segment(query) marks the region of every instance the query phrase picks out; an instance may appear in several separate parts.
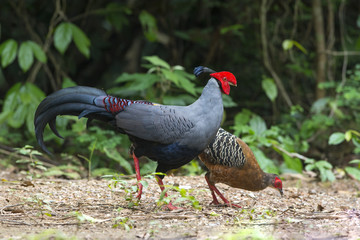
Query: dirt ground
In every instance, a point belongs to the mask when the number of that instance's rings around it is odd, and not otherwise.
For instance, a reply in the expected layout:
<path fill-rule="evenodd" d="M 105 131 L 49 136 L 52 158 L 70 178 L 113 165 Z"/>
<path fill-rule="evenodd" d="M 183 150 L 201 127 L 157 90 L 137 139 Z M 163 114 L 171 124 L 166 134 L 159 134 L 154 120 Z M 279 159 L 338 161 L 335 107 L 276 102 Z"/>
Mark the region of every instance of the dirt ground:
<path fill-rule="evenodd" d="M 141 202 L 135 206 L 129 198 L 135 179 L 113 181 L 105 179 L 84 180 L 40 179 L 25 182 L 23 175 L 15 175 L 0 171 L 0 239 L 158 239 L 351 239 L 360 239 L 360 182 L 351 180 L 339 180 L 333 183 L 322 183 L 299 176 L 283 176 L 284 198 L 275 189 L 266 189 L 260 192 L 251 192 L 232 188 L 222 184 L 216 185 L 232 203 L 242 205 L 242 209 L 210 205 L 212 199 L 203 176 L 193 177 L 166 177 L 163 182 L 184 190 L 170 190 L 169 195 L 174 196 L 173 201 L 181 200 L 181 193 L 186 201 L 175 203 L 183 209 L 172 211 L 164 210 L 156 203 L 161 193 L 154 179 L 147 179 L 148 185 L 144 190 Z M 198 200 L 201 210 L 194 208 Z"/>

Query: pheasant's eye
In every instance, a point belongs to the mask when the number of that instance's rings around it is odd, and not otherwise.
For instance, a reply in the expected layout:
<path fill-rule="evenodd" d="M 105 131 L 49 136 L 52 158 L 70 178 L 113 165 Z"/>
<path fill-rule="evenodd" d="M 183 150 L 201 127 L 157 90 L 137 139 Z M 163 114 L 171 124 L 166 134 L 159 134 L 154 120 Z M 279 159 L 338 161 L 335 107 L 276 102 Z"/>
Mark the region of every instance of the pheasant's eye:
<path fill-rule="evenodd" d="M 227 78 L 225 77 L 222 78 L 224 79 L 222 80 L 227 81 Z"/>

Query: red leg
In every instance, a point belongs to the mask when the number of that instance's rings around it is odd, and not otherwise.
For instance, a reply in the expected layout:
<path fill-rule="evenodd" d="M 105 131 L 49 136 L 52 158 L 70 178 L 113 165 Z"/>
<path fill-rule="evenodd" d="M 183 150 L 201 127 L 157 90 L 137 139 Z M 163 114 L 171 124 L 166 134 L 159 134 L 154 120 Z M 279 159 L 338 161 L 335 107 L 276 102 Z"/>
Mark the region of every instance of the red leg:
<path fill-rule="evenodd" d="M 208 178 L 206 174 L 205 178 L 211 192 L 213 199 L 213 200 L 210 204 L 218 205 L 220 204 L 217 198 L 213 189 L 213 185 L 211 184 L 210 183 Z"/>
<path fill-rule="evenodd" d="M 155 176 L 158 184 L 162 192 L 165 190 L 165 189 L 162 179 L 158 176 L 157 175 Z M 168 204 L 164 206 L 170 210 L 174 210 L 178 209 L 175 205 L 174 207 L 170 201 L 169 204 Z M 165 192 L 164 196 L 167 197 L 168 197 L 167 193 Z"/>
<path fill-rule="evenodd" d="M 214 192 L 223 200 L 225 204 L 231 207 L 233 206 L 236 207 L 241 208 L 241 206 L 234 204 L 230 203 L 220 192 L 216 187 L 215 185 L 211 184 L 208 178 L 208 173 L 207 175 L 206 173 L 205 178 L 211 191 L 213 198 L 213 204 L 217 205 L 220 203 L 217 200 L 215 195 Z"/>
<path fill-rule="evenodd" d="M 132 154 L 133 156 L 135 169 L 137 181 L 138 181 L 138 194 L 136 198 L 138 198 L 140 200 L 141 198 L 143 186 L 140 182 L 141 178 L 139 165 L 139 161 L 135 154 L 134 153 Z"/>

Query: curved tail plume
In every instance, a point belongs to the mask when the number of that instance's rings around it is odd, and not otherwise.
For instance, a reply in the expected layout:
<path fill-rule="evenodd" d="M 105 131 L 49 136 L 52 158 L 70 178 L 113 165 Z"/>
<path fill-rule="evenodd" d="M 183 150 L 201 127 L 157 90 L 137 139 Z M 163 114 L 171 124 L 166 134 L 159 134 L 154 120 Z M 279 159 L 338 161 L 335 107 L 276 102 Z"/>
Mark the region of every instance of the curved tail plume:
<path fill-rule="evenodd" d="M 40 146 L 41 146 L 43 150 L 50 154 L 49 150 L 45 146 L 43 139 L 43 131 L 47 124 L 49 124 L 50 128 L 58 137 L 62 138 L 56 128 L 56 117 L 59 115 L 72 115 L 89 118 L 89 120 L 94 119 L 105 121 L 110 121 L 114 119 L 114 115 L 105 109 L 105 103 L 101 100 L 108 96 L 104 91 L 95 88 L 78 86 L 78 87 L 65 88 L 50 95 L 41 102 L 36 111 L 34 121 L 36 137 Z"/>

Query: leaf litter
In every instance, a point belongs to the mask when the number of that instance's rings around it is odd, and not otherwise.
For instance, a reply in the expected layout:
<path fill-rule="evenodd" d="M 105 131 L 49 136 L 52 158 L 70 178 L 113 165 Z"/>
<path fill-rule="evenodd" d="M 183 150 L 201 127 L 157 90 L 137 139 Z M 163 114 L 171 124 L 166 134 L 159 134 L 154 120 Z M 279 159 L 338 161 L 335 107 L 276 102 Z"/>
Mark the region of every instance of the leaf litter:
<path fill-rule="evenodd" d="M 305 239 L 320 238 L 357 239 L 360 235 L 360 182 L 348 179 L 338 180 L 332 183 L 322 183 L 312 179 L 296 178 L 289 176 L 284 176 L 284 198 L 278 192 L 269 188 L 259 192 L 251 192 L 239 189 L 235 189 L 223 184 L 216 184 L 230 201 L 241 206 L 241 209 L 210 205 L 212 198 L 203 176 L 190 177 L 180 176 L 167 176 L 164 181 L 170 186 L 169 194 L 175 197 L 170 200 L 182 209 L 171 211 L 164 211 L 161 206 L 171 199 L 163 199 L 159 201 L 160 191 L 154 179 L 145 179 L 148 183 L 140 203 L 136 202 L 136 180 L 127 178 L 114 181 L 103 179 L 81 180 L 49 179 L 22 180 L 26 176 L 0 172 L 0 239 L 21 239 L 31 235 L 33 240 L 45 235 L 49 238 L 63 236 L 76 239 L 214 239 L 240 239 L 245 238 L 270 239 Z"/>

